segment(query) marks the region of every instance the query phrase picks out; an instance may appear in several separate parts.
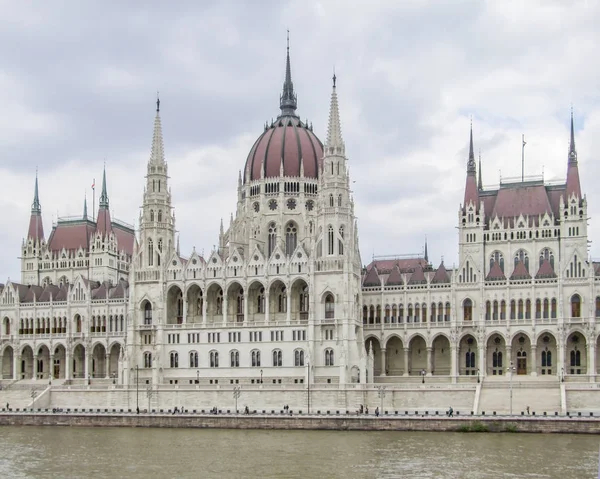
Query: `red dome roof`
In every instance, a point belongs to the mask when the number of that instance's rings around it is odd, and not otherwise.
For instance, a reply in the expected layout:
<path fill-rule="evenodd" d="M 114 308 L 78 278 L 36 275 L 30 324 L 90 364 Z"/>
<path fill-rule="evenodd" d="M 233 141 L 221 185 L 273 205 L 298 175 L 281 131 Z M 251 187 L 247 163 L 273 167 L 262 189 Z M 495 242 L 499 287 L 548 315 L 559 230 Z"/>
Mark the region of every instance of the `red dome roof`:
<path fill-rule="evenodd" d="M 322 165 L 323 153 L 323 146 L 321 142 L 308 127 L 295 116 L 283 116 L 278 118 L 276 122 L 265 130 L 261 136 L 257 139 L 248 156 L 245 168 L 244 180 L 252 181 L 257 179 L 280 176 L 280 168 L 283 161 L 283 175 L 290 177 L 301 177 L 301 164 L 303 169 L 303 176 L 309 178 L 318 178 L 319 170 Z"/>

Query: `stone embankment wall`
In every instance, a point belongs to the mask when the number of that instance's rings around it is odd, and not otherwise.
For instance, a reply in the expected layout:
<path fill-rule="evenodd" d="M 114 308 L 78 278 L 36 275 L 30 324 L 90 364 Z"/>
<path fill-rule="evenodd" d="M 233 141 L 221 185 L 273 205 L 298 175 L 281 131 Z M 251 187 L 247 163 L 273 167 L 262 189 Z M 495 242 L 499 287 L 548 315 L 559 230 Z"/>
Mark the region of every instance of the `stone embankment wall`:
<path fill-rule="evenodd" d="M 70 426 L 93 427 L 150 427 L 183 428 L 258 429 L 303 430 L 403 431 L 487 432 L 567 433 L 600 434 L 600 418 L 536 417 L 515 418 L 481 417 L 404 417 L 326 416 L 240 415 L 211 415 L 185 414 L 179 415 L 137 414 L 95 414 L 9 413 L 1 412 L 0 417 L 0 426 L 12 425 L 21 426 Z"/>

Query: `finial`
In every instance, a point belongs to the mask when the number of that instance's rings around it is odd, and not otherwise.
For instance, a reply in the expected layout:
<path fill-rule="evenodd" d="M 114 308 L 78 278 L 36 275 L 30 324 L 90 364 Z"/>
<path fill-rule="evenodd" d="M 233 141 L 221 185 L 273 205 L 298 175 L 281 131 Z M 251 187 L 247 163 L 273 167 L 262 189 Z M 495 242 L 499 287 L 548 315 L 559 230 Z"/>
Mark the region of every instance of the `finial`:
<path fill-rule="evenodd" d="M 38 182 L 38 167 L 36 166 L 35 186 L 34 191 L 34 198 L 33 200 L 31 212 L 34 214 L 41 214 L 41 207 L 39 199 Z"/>
<path fill-rule="evenodd" d="M 473 136 L 472 119 L 471 117 L 470 128 L 470 136 L 469 151 L 468 164 L 467 171 L 474 174 L 476 170 L 473 145 Z"/>
<path fill-rule="evenodd" d="M 576 161 L 577 157 L 575 145 L 574 130 L 574 121 L 573 106 L 571 106 L 570 138 L 569 155 L 569 161 Z"/>
<path fill-rule="evenodd" d="M 297 97 L 294 92 L 293 83 L 291 77 L 290 55 L 289 50 L 289 29 L 287 32 L 287 44 L 286 67 L 285 81 L 284 81 L 282 94 L 280 97 L 280 102 L 281 116 L 296 116 L 295 111 L 297 107 Z"/>
<path fill-rule="evenodd" d="M 478 189 L 481 190 L 482 190 L 482 175 L 481 156 L 481 149 L 479 149 L 479 156 L 478 175 Z"/>
<path fill-rule="evenodd" d="M 333 75 L 332 79 L 333 81 L 333 88 L 337 87 L 336 86 L 336 78 L 335 67 L 334 65 L 333 71 Z"/>
<path fill-rule="evenodd" d="M 287 51 L 289 55 L 289 29 L 287 29 Z"/>
<path fill-rule="evenodd" d="M 158 114 L 159 110 L 160 112 L 160 102 L 159 93 L 157 90 L 156 110 Z"/>

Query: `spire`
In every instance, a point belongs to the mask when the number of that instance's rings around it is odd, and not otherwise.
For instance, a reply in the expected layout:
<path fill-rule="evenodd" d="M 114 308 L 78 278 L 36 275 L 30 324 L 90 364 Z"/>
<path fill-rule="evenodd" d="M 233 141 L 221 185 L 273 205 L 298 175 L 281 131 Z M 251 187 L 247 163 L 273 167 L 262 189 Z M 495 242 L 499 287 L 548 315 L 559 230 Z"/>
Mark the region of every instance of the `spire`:
<path fill-rule="evenodd" d="M 83 219 L 86 220 L 88 215 L 87 208 L 87 195 L 85 195 L 84 198 Z"/>
<path fill-rule="evenodd" d="M 34 197 L 32 205 L 31 213 L 34 214 L 41 214 L 41 207 L 39 199 L 38 184 L 38 177 L 37 168 L 36 171 L 35 185 L 34 192 Z"/>
<path fill-rule="evenodd" d="M 289 50 L 289 29 L 287 35 L 287 49 L 286 68 L 285 81 L 284 81 L 282 94 L 280 98 L 280 102 L 281 116 L 296 116 L 295 111 L 297 107 L 297 97 L 294 92 L 293 83 L 291 77 L 291 70 Z"/>
<path fill-rule="evenodd" d="M 331 148 L 336 148 L 336 151 L 343 154 L 344 144 L 342 137 L 338 102 L 336 88 L 336 77 L 335 72 L 332 79 L 333 83 L 331 98 L 329 117 L 328 130 L 326 143 L 326 147 Z"/>
<path fill-rule="evenodd" d="M 467 168 L 467 172 L 470 173 L 475 173 L 476 169 L 476 167 L 474 155 L 473 140 L 473 135 L 472 122 L 471 120 L 470 133 L 470 140 L 469 155 Z"/>
<path fill-rule="evenodd" d="M 152 145 L 151 153 L 150 162 L 156 164 L 165 164 L 164 148 L 162 130 L 160 115 L 160 100 L 157 92 L 156 109 L 156 114 L 154 124 L 153 140 Z"/>
<path fill-rule="evenodd" d="M 427 237 L 425 240 L 424 254 L 424 258 L 427 263 L 428 263 L 428 250 Z"/>
<path fill-rule="evenodd" d="M 573 109 L 571 107 L 571 115 L 570 132 L 570 136 L 569 159 L 569 163 L 577 163 L 577 155 L 575 146 L 574 127 Z"/>
<path fill-rule="evenodd" d="M 484 189 L 482 187 L 482 175 L 481 156 L 481 149 L 479 152 L 479 156 L 478 175 L 478 189 L 480 190 Z"/>
<path fill-rule="evenodd" d="M 109 201 L 107 193 L 106 184 L 106 170 L 104 166 L 103 175 L 102 186 L 102 190 L 99 204 L 100 208 L 108 209 L 109 207 Z"/>

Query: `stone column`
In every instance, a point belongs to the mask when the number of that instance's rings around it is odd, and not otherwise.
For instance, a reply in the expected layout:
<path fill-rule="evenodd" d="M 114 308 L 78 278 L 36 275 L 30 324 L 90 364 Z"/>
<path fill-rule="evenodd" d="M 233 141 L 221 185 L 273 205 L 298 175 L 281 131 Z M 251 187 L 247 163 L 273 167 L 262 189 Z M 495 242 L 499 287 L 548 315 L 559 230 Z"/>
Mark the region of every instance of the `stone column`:
<path fill-rule="evenodd" d="M 246 324 L 248 323 L 248 319 L 249 303 L 248 305 L 249 298 L 249 294 L 247 288 L 246 288 L 243 293 L 244 299 L 244 308 L 243 312 L 244 316 L 244 323 Z"/>
<path fill-rule="evenodd" d="M 3 357 L 4 356 L 0 355 L 0 380 L 3 379 L 4 379 L 3 368 Z"/>
<path fill-rule="evenodd" d="M 50 353 L 49 358 L 48 377 L 49 381 L 50 380 L 54 379 L 54 355 Z"/>
<path fill-rule="evenodd" d="M 70 348 L 67 347 L 65 350 L 65 365 L 64 374 L 65 380 L 70 380 L 71 378 L 71 372 L 72 364 Z"/>
<path fill-rule="evenodd" d="M 383 348 L 381 350 L 381 372 L 380 376 L 386 376 L 386 350 L 387 349 Z"/>
<path fill-rule="evenodd" d="M 456 383 L 458 374 L 458 363 L 457 358 L 458 352 L 458 348 L 455 344 L 451 344 L 450 348 L 451 360 L 451 375 L 453 383 Z"/>
<path fill-rule="evenodd" d="M 265 322 L 267 323 L 269 322 L 270 308 L 270 296 L 268 291 L 265 291 Z"/>
<path fill-rule="evenodd" d="M 87 382 L 88 377 L 91 375 L 90 360 L 91 362 L 91 355 L 89 351 L 89 347 L 85 347 L 84 358 L 84 378 Z"/>
<path fill-rule="evenodd" d="M 21 380 L 21 358 L 20 354 L 13 354 L 13 359 L 14 357 L 13 364 L 13 379 L 17 380 L 17 379 Z"/>
<path fill-rule="evenodd" d="M 530 375 L 533 376 L 537 376 L 537 345 L 531 345 L 531 371 Z"/>
<path fill-rule="evenodd" d="M 505 368 L 510 368 L 511 366 L 516 367 L 516 364 L 513 363 L 512 356 L 512 346 L 508 345 L 506 347 L 506 363 Z"/>
<path fill-rule="evenodd" d="M 479 359 L 478 364 L 478 369 L 479 373 L 477 374 L 481 377 L 485 377 L 487 369 L 486 362 L 486 349 L 484 344 L 480 344 L 479 346 L 478 344 Z"/>
<path fill-rule="evenodd" d="M 107 353 L 105 356 L 105 379 L 109 379 L 110 375 L 109 373 L 110 357 L 110 353 Z M 185 319 L 185 314 L 184 317 Z"/>
<path fill-rule="evenodd" d="M 37 367 L 38 369 L 38 364 L 39 356 L 37 355 L 32 355 L 33 359 L 32 372 L 32 379 L 35 380 L 37 379 L 37 374 L 38 372 Z"/>
<path fill-rule="evenodd" d="M 431 376 L 433 373 L 433 349 L 432 347 L 428 347 L 426 348 L 427 352 L 427 376 Z"/>
<path fill-rule="evenodd" d="M 188 307 L 188 302 L 186 297 L 184 297 L 182 298 L 183 302 L 183 311 L 182 324 L 183 324 L 187 323 Z"/>
<path fill-rule="evenodd" d="M 227 312 L 228 304 L 227 295 L 224 294 L 223 298 L 222 307 L 222 320 L 223 324 L 226 324 L 227 322 L 227 316 L 228 310 Z"/>
<path fill-rule="evenodd" d="M 404 353 L 404 371 L 403 376 L 409 376 L 410 364 L 410 355 L 409 357 L 410 349 L 406 347 L 405 347 L 403 351 Z"/>
<path fill-rule="evenodd" d="M 291 307 L 292 301 L 291 292 L 291 288 L 286 288 L 286 293 L 287 309 L 287 313 L 286 320 L 288 324 L 291 322 Z"/>
<path fill-rule="evenodd" d="M 558 357 L 557 370 L 557 374 L 561 379 L 561 381 L 564 381 L 564 376 L 567 372 L 565 360 L 565 341 L 559 340 L 557 347 Z"/>
<path fill-rule="evenodd" d="M 595 382 L 596 370 L 596 347 L 592 337 L 592 341 L 588 341 L 588 353 L 587 362 L 588 364 L 587 373 L 590 379 L 590 382 Z"/>
<path fill-rule="evenodd" d="M 202 322 L 205 326 L 207 319 L 207 310 L 208 298 L 203 296 L 202 307 Z"/>

